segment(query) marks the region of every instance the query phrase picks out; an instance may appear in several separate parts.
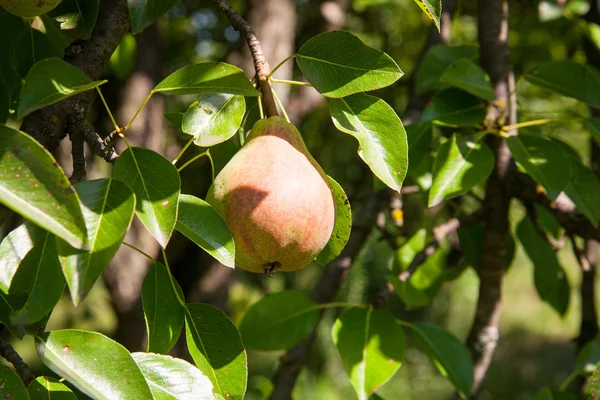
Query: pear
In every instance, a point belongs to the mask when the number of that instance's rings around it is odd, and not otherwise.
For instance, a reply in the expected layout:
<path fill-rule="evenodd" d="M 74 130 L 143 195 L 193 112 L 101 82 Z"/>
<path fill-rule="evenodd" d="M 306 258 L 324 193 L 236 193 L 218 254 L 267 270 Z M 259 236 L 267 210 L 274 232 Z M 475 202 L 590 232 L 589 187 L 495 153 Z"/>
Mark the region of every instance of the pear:
<path fill-rule="evenodd" d="M 56 7 L 62 0 L 0 0 L 0 5 L 7 11 L 12 14 L 22 17 L 35 17 L 47 13 Z"/>
<path fill-rule="evenodd" d="M 207 195 L 207 202 L 213 206 L 228 226 L 234 239 L 236 266 L 249 271 L 260 273 L 271 273 L 276 270 L 293 271 L 301 269 L 308 265 L 326 245 L 332 233 L 335 220 L 335 209 L 334 196 L 327 177 L 321 168 L 308 151 L 299 132 L 294 125 L 279 117 L 271 117 L 256 122 L 242 147 L 216 177 Z"/>

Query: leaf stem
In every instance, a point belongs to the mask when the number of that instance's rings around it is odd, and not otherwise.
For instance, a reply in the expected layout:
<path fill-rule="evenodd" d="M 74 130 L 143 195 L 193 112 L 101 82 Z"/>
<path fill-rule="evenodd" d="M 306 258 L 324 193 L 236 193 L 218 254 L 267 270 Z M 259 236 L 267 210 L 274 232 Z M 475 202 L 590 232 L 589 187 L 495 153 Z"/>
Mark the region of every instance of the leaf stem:
<path fill-rule="evenodd" d="M 124 131 L 127 131 L 133 123 L 140 112 L 147 103 L 151 97 L 154 93 L 154 91 L 151 91 L 145 99 L 141 105 L 137 110 L 132 118 L 126 126 L 125 125 Z"/>
<path fill-rule="evenodd" d="M 212 158 L 208 150 L 206 150 L 206 151 L 195 156 L 189 160 L 180 167 L 178 168 L 178 172 L 180 172 L 186 167 L 198 159 L 204 156 L 208 157 L 210 161 L 212 169 L 212 176 L 214 181 L 214 166 Z"/>
<path fill-rule="evenodd" d="M 136 251 L 150 260 L 154 262 L 158 261 L 151 256 L 135 246 L 131 244 L 126 242 L 122 242 L 122 244 Z"/>
<path fill-rule="evenodd" d="M 262 97 L 257 97 L 259 110 L 259 114 L 261 119 L 265 118 L 264 117 L 264 112 L 262 102 Z"/>
<path fill-rule="evenodd" d="M 275 99 L 284 116 L 288 123 L 290 123 L 290 120 L 281 101 L 274 90 L 272 92 Z"/>
<path fill-rule="evenodd" d="M 97 85 L 96 89 L 101 100 L 111 120 L 116 131 L 119 131 L 120 129 L 105 99 L 99 87 Z"/>
<path fill-rule="evenodd" d="M 554 122 L 561 122 L 561 120 L 551 119 L 538 119 L 540 120 L 535 120 L 523 122 L 511 125 L 506 125 L 502 127 L 502 131 L 508 131 L 525 127 L 533 126 L 542 125 Z"/>
<path fill-rule="evenodd" d="M 173 165 L 177 165 L 176 164 L 179 160 L 183 154 L 187 149 L 193 142 L 195 139 L 196 138 L 192 137 L 181 150 L 172 162 Z"/>
<path fill-rule="evenodd" d="M 295 58 L 297 55 L 298 54 L 293 54 L 287 57 L 275 66 L 267 76 L 267 78 L 271 78 L 276 71 L 284 64 L 288 61 Z M 276 80 L 272 79 L 273 82 L 276 82 Z"/>
<path fill-rule="evenodd" d="M 307 86 L 312 87 L 311 83 L 299 81 L 289 80 L 280 79 L 270 78 L 273 83 L 279 83 L 292 85 L 303 86 Z"/>
<path fill-rule="evenodd" d="M 560 392 L 565 391 L 571 382 L 581 374 L 581 371 L 574 371 L 568 376 L 562 384 L 559 389 Z"/>

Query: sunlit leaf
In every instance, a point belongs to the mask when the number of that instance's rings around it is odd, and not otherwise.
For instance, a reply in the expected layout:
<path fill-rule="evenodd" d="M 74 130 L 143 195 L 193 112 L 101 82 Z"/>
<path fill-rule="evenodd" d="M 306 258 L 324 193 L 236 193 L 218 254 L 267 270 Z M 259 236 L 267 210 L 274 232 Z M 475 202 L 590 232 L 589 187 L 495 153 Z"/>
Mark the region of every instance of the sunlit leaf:
<path fill-rule="evenodd" d="M 331 115 L 336 128 L 355 137 L 359 142 L 358 154 L 377 177 L 392 189 L 400 192 L 408 167 L 408 153 L 406 133 L 399 118 L 391 107 L 381 99 L 365 94 L 359 94 L 339 99 L 330 99 L 330 106 Z"/>
<path fill-rule="evenodd" d="M 300 69 L 305 77 L 319 92 L 328 97 L 336 98 L 348 96 L 356 93 L 370 91 L 388 86 L 400 78 L 403 73 L 393 59 L 386 54 L 370 47 L 365 44 L 357 37 L 346 31 L 333 31 L 319 34 L 313 37 L 303 44 L 296 55 L 296 60 Z"/>
<path fill-rule="evenodd" d="M 414 0 L 427 16 L 434 24 L 439 32 L 440 30 L 440 21 L 442 10 L 442 4 L 441 0 Z"/>
<path fill-rule="evenodd" d="M 86 229 L 76 192 L 70 184 L 62 169 L 49 152 L 35 140 L 25 133 L 0 125 L 0 201 L 14 211 L 38 225 L 65 240 L 75 247 L 80 248 L 84 246 L 86 241 Z"/>
<path fill-rule="evenodd" d="M 54 378 L 50 377 L 40 376 L 28 386 L 27 390 L 29 395 L 30 400 L 77 400 L 77 396 L 65 385 Z"/>
<path fill-rule="evenodd" d="M 101 400 L 124 399 L 128 398 L 137 399 L 149 399 L 153 398 L 145 378 L 127 350 L 123 346 L 99 333 L 70 329 L 65 330 L 56 330 L 38 335 L 35 340 L 38 354 L 43 362 L 47 366 L 54 372 L 67 380 L 85 394 L 95 399 Z"/>

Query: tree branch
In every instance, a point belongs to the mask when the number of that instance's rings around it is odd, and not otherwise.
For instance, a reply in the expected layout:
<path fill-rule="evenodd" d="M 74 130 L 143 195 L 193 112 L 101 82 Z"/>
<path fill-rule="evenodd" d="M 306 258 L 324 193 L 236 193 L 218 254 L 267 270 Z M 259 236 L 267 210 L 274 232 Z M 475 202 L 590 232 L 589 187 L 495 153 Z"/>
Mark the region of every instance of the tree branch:
<path fill-rule="evenodd" d="M 99 79 L 111 56 L 130 26 L 129 14 L 126 0 L 101 0 L 96 24 L 89 41 L 76 40 L 65 51 L 65 60 L 83 71 L 93 80 Z M 32 113 L 25 118 L 20 129 L 26 132 L 52 152 L 57 148 L 60 141 L 66 136 L 69 119 L 82 115 L 86 115 L 93 96 L 93 91 L 87 91 Z"/>
<path fill-rule="evenodd" d="M 36 379 L 35 375 L 30 371 L 28 366 L 10 344 L 1 337 L 0 338 L 0 355 L 5 359 L 12 364 L 26 387 L 33 381 Z"/>
<path fill-rule="evenodd" d="M 272 91 L 271 84 L 269 80 L 270 68 L 268 63 L 263 54 L 260 43 L 253 29 L 229 4 L 226 0 L 213 0 L 215 3 L 227 17 L 233 27 L 241 33 L 242 33 L 253 57 L 257 81 L 261 91 L 267 114 L 270 117 L 279 115 L 276 103 Z"/>

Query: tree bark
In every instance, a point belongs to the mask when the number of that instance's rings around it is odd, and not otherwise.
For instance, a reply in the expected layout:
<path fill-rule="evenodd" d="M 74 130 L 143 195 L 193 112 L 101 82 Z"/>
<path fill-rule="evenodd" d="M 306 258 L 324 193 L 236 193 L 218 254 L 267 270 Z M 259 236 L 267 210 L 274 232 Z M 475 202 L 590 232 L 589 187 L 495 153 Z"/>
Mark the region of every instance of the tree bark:
<path fill-rule="evenodd" d="M 487 142 L 495 156 L 495 167 L 487 182 L 486 193 L 483 206 L 488 210 L 484 218 L 484 234 L 482 254 L 478 264 L 478 270 L 480 281 L 479 295 L 473 324 L 467 340 L 467 345 L 471 353 L 474 365 L 474 381 L 472 398 L 476 398 L 479 394 L 499 338 L 498 322 L 500 317 L 502 281 L 507 254 L 509 235 L 509 214 L 510 194 L 507 189 L 508 172 L 512 164 L 512 159 L 505 140 L 497 136 L 490 136 Z M 486 123 L 489 128 L 496 129 L 501 126 L 503 117 L 506 113 L 506 124 L 516 124 L 516 103 L 514 97 L 514 78 L 510 66 L 508 42 L 508 0 L 478 0 L 478 32 L 482 66 L 489 75 L 495 91 L 496 99 L 488 108 Z"/>

